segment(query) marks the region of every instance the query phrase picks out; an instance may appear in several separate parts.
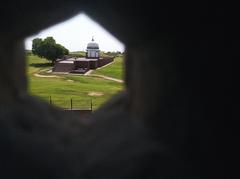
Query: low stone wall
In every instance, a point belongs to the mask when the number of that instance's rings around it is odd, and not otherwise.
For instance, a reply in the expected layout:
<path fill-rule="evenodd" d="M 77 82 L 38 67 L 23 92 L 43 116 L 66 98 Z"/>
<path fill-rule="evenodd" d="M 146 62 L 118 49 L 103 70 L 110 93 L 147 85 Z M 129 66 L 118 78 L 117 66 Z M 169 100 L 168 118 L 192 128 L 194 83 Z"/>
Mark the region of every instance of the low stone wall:
<path fill-rule="evenodd" d="M 114 58 L 112 57 L 110 58 L 99 58 L 98 63 L 98 67 L 101 67 L 105 65 L 114 61 Z"/>
<path fill-rule="evenodd" d="M 96 69 L 114 61 L 114 58 L 112 57 L 110 58 L 100 58 L 96 61 L 74 61 L 74 63 L 64 63 L 56 62 L 53 68 L 53 72 L 74 72 L 79 73 L 75 70 L 81 69 L 85 69 L 87 72 L 90 69 Z"/>
<path fill-rule="evenodd" d="M 53 72 L 69 72 L 73 70 L 74 70 L 75 65 L 72 63 L 55 63 L 54 67 L 53 68 Z"/>
<path fill-rule="evenodd" d="M 76 61 L 74 62 L 75 68 L 76 69 L 81 68 L 85 68 L 89 69 L 90 67 L 89 62 L 87 61 Z"/>
<path fill-rule="evenodd" d="M 96 69 L 98 66 L 98 61 L 89 61 L 89 68 L 92 69 Z"/>

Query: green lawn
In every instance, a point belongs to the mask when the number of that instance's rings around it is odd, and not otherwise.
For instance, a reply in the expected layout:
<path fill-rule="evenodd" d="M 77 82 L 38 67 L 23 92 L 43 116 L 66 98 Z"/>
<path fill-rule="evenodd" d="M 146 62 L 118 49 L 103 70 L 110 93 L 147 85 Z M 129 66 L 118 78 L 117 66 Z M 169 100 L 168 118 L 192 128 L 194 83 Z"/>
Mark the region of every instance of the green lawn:
<path fill-rule="evenodd" d="M 115 58 L 113 63 L 103 68 L 98 69 L 92 72 L 92 74 L 101 75 L 107 76 L 119 79 L 123 79 L 123 59 L 124 61 L 123 57 L 117 57 Z"/>
<path fill-rule="evenodd" d="M 74 100 L 73 101 L 73 108 L 89 108 L 92 99 L 93 109 L 97 109 L 100 105 L 104 103 L 109 99 L 115 94 L 123 90 L 123 84 L 95 77 L 79 75 L 63 75 L 49 74 L 45 73 L 51 68 L 50 63 L 44 59 L 34 56 L 28 55 L 28 61 L 29 93 L 40 97 L 50 102 L 50 95 L 53 104 L 63 108 L 70 108 L 70 99 Z M 38 73 L 42 74 L 42 71 L 46 71 L 43 74 L 48 75 L 55 75 L 56 77 L 47 78 L 34 76 L 34 74 Z"/>
<path fill-rule="evenodd" d="M 36 56 L 32 55 L 28 55 L 27 58 L 27 65 L 28 63 L 27 71 L 29 76 L 31 76 L 31 75 L 40 71 L 44 69 L 48 69 L 51 68 L 51 63 L 45 59 L 44 58 L 40 58 Z"/>

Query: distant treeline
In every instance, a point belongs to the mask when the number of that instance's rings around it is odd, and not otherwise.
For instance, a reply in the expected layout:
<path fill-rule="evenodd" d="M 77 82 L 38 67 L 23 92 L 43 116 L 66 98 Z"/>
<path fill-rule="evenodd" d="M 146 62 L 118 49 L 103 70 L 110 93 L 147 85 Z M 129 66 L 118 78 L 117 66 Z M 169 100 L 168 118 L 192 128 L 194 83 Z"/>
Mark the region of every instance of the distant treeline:
<path fill-rule="evenodd" d="M 100 53 L 100 57 L 114 57 L 124 55 L 124 52 L 118 52 L 120 51 L 114 52 L 105 52 L 101 51 Z M 86 52 L 82 51 L 76 51 L 74 52 L 69 52 L 69 55 L 67 56 L 71 57 L 75 57 L 79 58 L 84 57 L 86 56 Z M 25 50 L 26 54 L 27 55 L 31 55 L 33 54 L 32 51 L 33 50 Z"/>
<path fill-rule="evenodd" d="M 124 55 L 124 52 L 118 52 L 120 51 L 114 52 L 106 52 L 100 51 L 100 57 L 115 57 L 120 55 Z M 69 55 L 71 57 L 77 57 L 81 58 L 79 57 L 84 57 L 86 56 L 86 52 L 82 51 L 77 51 L 75 52 L 70 52 Z"/>
<path fill-rule="evenodd" d="M 86 52 L 82 51 L 77 51 L 73 52 L 70 52 L 69 55 L 71 57 L 78 57 L 76 58 L 85 57 L 86 56 Z"/>

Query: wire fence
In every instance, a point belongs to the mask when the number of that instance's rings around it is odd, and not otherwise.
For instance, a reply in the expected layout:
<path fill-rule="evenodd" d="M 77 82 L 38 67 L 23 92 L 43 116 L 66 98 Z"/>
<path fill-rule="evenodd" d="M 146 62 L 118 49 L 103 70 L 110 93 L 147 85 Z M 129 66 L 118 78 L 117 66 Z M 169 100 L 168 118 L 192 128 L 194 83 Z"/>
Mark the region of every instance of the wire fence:
<path fill-rule="evenodd" d="M 73 109 L 71 110 L 75 109 L 88 110 L 93 110 L 93 104 L 92 99 L 88 100 L 82 100 L 71 98 L 69 100 L 63 99 L 55 99 L 50 96 L 48 97 L 43 97 L 42 99 L 46 101 L 55 106 L 56 106 L 60 107 L 64 109 Z"/>

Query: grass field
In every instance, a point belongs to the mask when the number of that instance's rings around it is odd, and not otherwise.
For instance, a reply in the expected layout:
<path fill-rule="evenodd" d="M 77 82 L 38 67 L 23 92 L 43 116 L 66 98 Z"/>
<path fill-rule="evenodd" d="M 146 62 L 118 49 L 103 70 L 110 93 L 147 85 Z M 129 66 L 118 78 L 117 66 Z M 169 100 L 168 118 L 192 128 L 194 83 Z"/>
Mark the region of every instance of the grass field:
<path fill-rule="evenodd" d="M 117 57 L 114 59 L 114 63 L 111 64 L 103 68 L 98 69 L 92 72 L 92 74 L 102 75 L 111 77 L 119 79 L 123 79 L 123 72 L 124 74 L 123 65 L 123 57 Z"/>
<path fill-rule="evenodd" d="M 28 67 L 27 68 L 28 75 L 30 78 L 33 74 L 38 72 L 44 69 L 48 69 L 51 68 L 51 63 L 45 59 L 37 57 L 37 56 L 32 55 L 28 55 L 27 58 L 27 63 Z"/>
<path fill-rule="evenodd" d="M 85 57 L 86 53 L 87 52 L 81 51 L 76 51 L 74 52 L 70 52 L 69 55 L 72 56 L 81 57 Z"/>
<path fill-rule="evenodd" d="M 89 108 L 92 99 L 93 109 L 97 109 L 101 105 L 109 99 L 115 94 L 122 90 L 123 90 L 123 84 L 116 82 L 95 77 L 79 75 L 62 75 L 48 74 L 47 72 L 51 67 L 49 62 L 44 59 L 32 55 L 28 55 L 28 60 L 29 93 L 40 97 L 48 101 L 51 95 L 52 103 L 58 106 L 64 108 L 70 108 L 70 100 L 72 97 L 73 103 L 73 108 Z M 120 80 L 120 73 L 122 76 L 122 72 L 118 70 L 117 65 L 121 65 L 120 59 L 117 59 L 115 67 L 113 64 L 113 72 Z M 35 74 L 42 74 L 49 75 L 52 77 L 39 77 Z M 111 75 L 110 69 L 108 69 L 106 75 Z"/>

